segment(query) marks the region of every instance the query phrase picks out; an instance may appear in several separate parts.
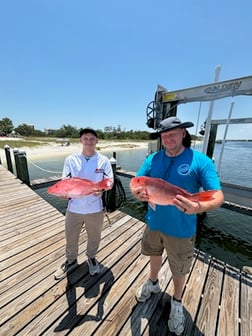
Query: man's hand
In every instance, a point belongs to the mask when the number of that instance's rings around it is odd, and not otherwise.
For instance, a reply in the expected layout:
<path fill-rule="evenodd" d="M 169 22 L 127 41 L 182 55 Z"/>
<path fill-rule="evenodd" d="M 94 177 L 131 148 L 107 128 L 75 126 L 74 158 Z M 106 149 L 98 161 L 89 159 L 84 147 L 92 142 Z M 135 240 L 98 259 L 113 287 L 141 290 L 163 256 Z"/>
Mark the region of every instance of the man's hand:
<path fill-rule="evenodd" d="M 187 198 L 180 195 L 177 195 L 173 200 L 173 204 L 181 211 L 187 214 L 194 214 L 202 212 L 201 205 L 197 200 L 197 202 L 188 200 Z"/>
<path fill-rule="evenodd" d="M 188 199 L 180 195 L 176 195 L 176 196 L 173 200 L 173 204 L 178 207 L 178 209 L 188 214 L 192 214 L 201 213 L 214 210 L 215 209 L 221 205 L 224 199 L 224 196 L 222 190 L 215 190 L 211 200 L 207 201 L 191 201 Z"/>
<path fill-rule="evenodd" d="M 94 188 L 93 191 L 93 195 L 96 197 L 98 197 L 102 195 L 103 191 L 103 190 L 98 189 Z"/>

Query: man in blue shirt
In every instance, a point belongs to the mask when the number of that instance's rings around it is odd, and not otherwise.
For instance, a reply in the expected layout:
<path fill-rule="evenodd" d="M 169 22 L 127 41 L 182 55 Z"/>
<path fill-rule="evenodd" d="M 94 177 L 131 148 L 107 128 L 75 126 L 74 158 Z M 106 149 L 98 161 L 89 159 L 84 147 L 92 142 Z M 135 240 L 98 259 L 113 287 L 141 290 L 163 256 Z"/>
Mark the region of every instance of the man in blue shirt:
<path fill-rule="evenodd" d="M 190 122 L 183 122 L 176 117 L 169 117 L 160 123 L 159 133 L 161 137 L 161 141 L 164 149 L 161 150 L 148 156 L 137 173 L 137 176 L 145 176 L 161 178 L 186 190 L 191 193 L 199 192 L 200 188 L 215 191 L 211 200 L 202 202 L 194 202 L 180 195 L 176 196 L 173 201 L 173 205 L 162 206 L 157 204 L 154 211 L 149 205 L 146 217 L 146 227 L 142 241 L 142 253 L 150 257 L 150 279 L 140 287 L 136 294 L 136 299 L 140 302 L 144 302 L 150 298 L 151 294 L 160 292 L 160 288 L 158 280 L 158 274 L 162 264 L 162 255 L 164 250 L 166 251 L 174 285 L 174 293 L 171 299 L 171 311 L 169 317 L 168 324 L 170 331 L 180 335 L 184 329 L 185 320 L 182 303 L 182 294 L 187 275 L 190 271 L 193 259 L 194 248 L 196 229 L 196 214 L 212 210 L 220 206 L 223 201 L 223 196 L 219 179 L 214 165 L 211 159 L 204 154 L 190 148 L 190 135 L 186 129 L 194 125 Z M 142 201 L 148 201 L 148 193 L 144 192 L 138 192 L 133 195 Z"/>

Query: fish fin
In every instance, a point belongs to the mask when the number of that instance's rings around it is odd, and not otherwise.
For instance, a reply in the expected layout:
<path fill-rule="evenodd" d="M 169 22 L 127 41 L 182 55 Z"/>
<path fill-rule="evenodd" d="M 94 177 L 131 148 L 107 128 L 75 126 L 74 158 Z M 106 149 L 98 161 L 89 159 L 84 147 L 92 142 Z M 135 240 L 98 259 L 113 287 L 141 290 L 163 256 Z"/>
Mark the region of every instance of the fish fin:
<path fill-rule="evenodd" d="M 203 191 L 192 195 L 192 196 L 191 200 L 194 201 L 208 201 L 213 199 L 213 195 L 215 192 L 215 190 L 211 190 L 209 191 Z"/>
<path fill-rule="evenodd" d="M 148 202 L 149 205 L 155 212 L 156 208 L 156 204 L 151 202 Z"/>

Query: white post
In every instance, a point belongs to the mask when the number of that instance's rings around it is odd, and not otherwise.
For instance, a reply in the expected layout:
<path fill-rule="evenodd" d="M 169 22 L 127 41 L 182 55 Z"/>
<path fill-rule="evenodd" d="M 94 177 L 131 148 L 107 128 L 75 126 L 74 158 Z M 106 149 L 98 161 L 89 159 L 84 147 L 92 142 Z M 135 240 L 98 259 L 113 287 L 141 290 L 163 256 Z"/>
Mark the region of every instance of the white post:
<path fill-rule="evenodd" d="M 214 100 L 210 102 L 208 115 L 205 128 L 205 132 L 203 144 L 202 152 L 206 154 L 207 153 L 207 149 L 209 140 L 210 130 L 212 116 L 213 112 L 214 104 Z M 215 83 L 218 82 L 219 78 L 219 75 L 221 67 L 220 65 L 217 65 L 215 71 L 215 77 L 214 81 Z"/>
<path fill-rule="evenodd" d="M 224 148 L 225 143 L 228 130 L 228 128 L 229 126 L 232 113 L 234 104 L 234 102 L 231 103 L 229 114 L 228 117 L 226 124 L 225 130 L 223 138 L 222 143 L 220 154 L 218 162 L 218 165 L 217 170 L 220 176 L 220 168 L 222 160 L 222 159 Z"/>
<path fill-rule="evenodd" d="M 198 133 L 198 128 L 199 122 L 201 111 L 202 101 L 201 103 L 200 101 L 198 114 L 196 127 L 195 134 L 196 138 Z M 194 149 L 195 147 L 196 141 L 194 141 Z"/>

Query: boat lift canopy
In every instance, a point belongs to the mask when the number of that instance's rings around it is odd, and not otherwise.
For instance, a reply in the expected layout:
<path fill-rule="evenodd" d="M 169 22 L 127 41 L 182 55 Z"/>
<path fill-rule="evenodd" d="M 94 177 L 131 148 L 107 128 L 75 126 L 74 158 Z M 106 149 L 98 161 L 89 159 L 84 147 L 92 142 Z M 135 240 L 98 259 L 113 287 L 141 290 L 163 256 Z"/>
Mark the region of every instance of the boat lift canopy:
<path fill-rule="evenodd" d="M 182 103 L 195 102 L 201 102 L 212 101 L 223 98 L 241 95 L 252 95 L 252 76 L 243 77 L 204 85 L 169 92 L 167 89 L 160 85 L 158 85 L 154 100 L 148 104 L 146 111 L 147 117 L 147 126 L 156 130 L 159 126 L 160 122 L 164 119 L 171 116 L 175 116 L 177 111 L 177 106 Z"/>

